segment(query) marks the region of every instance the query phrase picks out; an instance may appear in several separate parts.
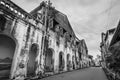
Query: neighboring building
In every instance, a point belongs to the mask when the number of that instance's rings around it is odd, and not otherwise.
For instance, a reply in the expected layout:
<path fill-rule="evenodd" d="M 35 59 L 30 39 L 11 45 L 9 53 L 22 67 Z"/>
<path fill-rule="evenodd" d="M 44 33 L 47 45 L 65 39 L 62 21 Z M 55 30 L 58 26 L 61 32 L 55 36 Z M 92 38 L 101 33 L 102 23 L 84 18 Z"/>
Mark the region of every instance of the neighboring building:
<path fill-rule="evenodd" d="M 14 79 L 20 79 L 22 80 L 26 78 L 36 77 L 40 77 L 44 75 L 59 73 L 66 71 L 77 69 L 80 64 L 76 63 L 81 61 L 82 59 L 83 64 L 81 64 L 87 66 L 88 59 L 87 54 L 88 56 L 88 50 L 86 44 L 84 40 L 80 40 L 79 39 L 80 43 L 78 46 L 77 41 L 77 40 L 73 30 L 66 15 L 57 10 L 52 7 L 50 2 L 47 3 L 43 2 L 35 9 L 30 13 L 28 13 L 12 2 L 13 1 L 7 0 L 0 0 L 0 79 L 9 79 L 7 78 Z M 77 59 L 78 55 L 80 55 L 79 59 Z"/>
<path fill-rule="evenodd" d="M 111 55 L 107 60 L 109 64 L 108 67 L 109 71 L 113 74 L 113 78 L 116 80 L 120 80 L 120 20 L 113 36 L 108 49 L 111 53 Z"/>
<path fill-rule="evenodd" d="M 101 41 L 102 41 L 100 45 L 101 50 L 101 54 L 102 60 L 101 62 L 103 67 L 106 67 L 106 62 L 105 64 L 106 58 L 107 57 L 111 55 L 111 52 L 108 50 L 113 36 L 116 29 L 117 28 L 112 28 L 114 29 L 107 30 L 107 32 L 106 33 L 102 33 L 101 36 Z"/>

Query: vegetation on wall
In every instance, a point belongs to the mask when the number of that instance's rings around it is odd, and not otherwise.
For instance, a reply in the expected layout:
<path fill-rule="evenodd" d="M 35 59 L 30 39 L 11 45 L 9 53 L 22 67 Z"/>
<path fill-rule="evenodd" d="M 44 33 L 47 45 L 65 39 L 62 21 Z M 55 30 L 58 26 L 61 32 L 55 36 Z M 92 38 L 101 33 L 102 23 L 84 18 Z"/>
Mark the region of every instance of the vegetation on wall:
<path fill-rule="evenodd" d="M 118 77 L 120 77 L 120 53 L 119 55 L 120 49 L 117 47 L 119 46 L 115 47 L 113 47 L 115 48 L 111 50 L 113 50 L 111 55 L 106 58 L 107 67 L 116 74 L 117 74 L 117 78 Z M 119 79 L 120 79 L 120 78 L 119 78 Z"/>

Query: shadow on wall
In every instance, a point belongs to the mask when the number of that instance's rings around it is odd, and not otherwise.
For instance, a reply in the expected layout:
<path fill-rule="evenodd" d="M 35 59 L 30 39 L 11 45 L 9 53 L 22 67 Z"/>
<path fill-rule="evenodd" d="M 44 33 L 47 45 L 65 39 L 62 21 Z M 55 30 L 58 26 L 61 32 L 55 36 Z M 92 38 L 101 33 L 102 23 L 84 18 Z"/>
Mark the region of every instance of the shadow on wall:
<path fill-rule="evenodd" d="M 11 67 L 14 54 L 16 46 L 16 44 L 14 40 L 9 37 L 5 35 L 0 34 L 0 78 L 1 80 L 4 79 L 9 78 L 10 74 Z"/>

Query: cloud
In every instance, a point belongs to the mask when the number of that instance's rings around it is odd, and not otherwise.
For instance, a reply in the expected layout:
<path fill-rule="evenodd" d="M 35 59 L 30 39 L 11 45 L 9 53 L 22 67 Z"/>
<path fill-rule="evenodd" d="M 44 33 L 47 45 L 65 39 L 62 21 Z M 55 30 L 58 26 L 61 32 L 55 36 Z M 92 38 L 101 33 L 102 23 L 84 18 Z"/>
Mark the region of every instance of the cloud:
<path fill-rule="evenodd" d="M 109 5 L 108 9 L 107 7 L 103 12 L 99 13 L 102 14 L 109 12 L 115 7 L 119 5 L 120 5 L 120 0 L 113 0 L 115 1 L 110 0 Z"/>
<path fill-rule="evenodd" d="M 101 0 L 79 0 L 79 4 L 83 6 L 86 6 L 93 5 L 99 2 Z"/>
<path fill-rule="evenodd" d="M 27 2 L 33 2 L 31 3 L 35 2 L 38 2 L 38 0 L 24 0 Z"/>

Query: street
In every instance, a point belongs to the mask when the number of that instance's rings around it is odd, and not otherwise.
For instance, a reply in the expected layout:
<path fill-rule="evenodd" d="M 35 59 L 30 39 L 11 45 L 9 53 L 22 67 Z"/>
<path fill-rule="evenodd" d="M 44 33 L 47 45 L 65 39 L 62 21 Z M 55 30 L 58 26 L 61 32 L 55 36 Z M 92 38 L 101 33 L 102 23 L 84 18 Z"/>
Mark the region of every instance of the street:
<path fill-rule="evenodd" d="M 103 68 L 97 67 L 91 67 L 93 68 L 88 68 L 75 71 L 65 73 L 56 75 L 49 77 L 41 79 L 39 80 L 108 80 L 103 70 L 101 69 Z"/>

